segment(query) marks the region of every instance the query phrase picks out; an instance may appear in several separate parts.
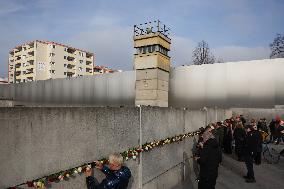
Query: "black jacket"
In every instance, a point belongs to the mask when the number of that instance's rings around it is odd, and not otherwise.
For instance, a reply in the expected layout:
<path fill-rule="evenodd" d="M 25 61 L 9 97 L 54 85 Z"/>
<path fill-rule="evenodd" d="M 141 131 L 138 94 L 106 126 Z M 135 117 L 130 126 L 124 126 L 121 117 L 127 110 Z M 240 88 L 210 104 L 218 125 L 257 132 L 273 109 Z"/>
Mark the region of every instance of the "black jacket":
<path fill-rule="evenodd" d="M 259 132 L 260 131 L 255 130 L 251 130 L 253 131 L 248 132 L 246 136 L 246 138 L 244 150 L 244 155 L 255 155 L 257 151 L 258 152 L 260 151 L 259 147 L 260 148 L 262 141 L 261 136 Z"/>
<path fill-rule="evenodd" d="M 218 168 L 219 164 L 222 160 L 222 155 L 221 150 L 216 139 L 215 138 L 211 138 L 205 142 L 202 149 L 200 153 L 200 157 L 197 161 L 200 165 L 200 171 L 199 176 L 202 178 L 217 177 L 218 175 Z"/>
<path fill-rule="evenodd" d="M 128 167 L 122 166 L 120 170 L 114 171 L 110 170 L 108 167 L 104 166 L 102 170 L 106 177 L 99 185 L 96 185 L 95 180 L 93 176 L 90 176 L 86 178 L 87 188 L 90 189 L 126 189 L 128 185 L 129 180 L 131 176 L 131 173 Z"/>
<path fill-rule="evenodd" d="M 236 145 L 243 145 L 245 141 L 246 134 L 244 129 L 242 128 L 236 128 L 234 131 L 234 137 Z"/>

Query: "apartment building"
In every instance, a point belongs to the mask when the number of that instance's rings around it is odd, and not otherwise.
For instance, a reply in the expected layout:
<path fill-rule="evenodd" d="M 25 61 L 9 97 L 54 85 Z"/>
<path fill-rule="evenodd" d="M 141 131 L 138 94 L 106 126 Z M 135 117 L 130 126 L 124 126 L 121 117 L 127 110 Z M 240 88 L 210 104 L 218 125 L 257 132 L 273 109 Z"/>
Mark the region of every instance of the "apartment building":
<path fill-rule="evenodd" d="M 9 52 L 9 64 L 8 69 L 9 77 L 8 75 L 9 83 L 16 83 L 51 79 L 73 77 L 89 75 L 93 75 L 94 63 L 94 54 L 89 52 L 65 45 L 53 42 L 36 40 L 16 47 Z"/>

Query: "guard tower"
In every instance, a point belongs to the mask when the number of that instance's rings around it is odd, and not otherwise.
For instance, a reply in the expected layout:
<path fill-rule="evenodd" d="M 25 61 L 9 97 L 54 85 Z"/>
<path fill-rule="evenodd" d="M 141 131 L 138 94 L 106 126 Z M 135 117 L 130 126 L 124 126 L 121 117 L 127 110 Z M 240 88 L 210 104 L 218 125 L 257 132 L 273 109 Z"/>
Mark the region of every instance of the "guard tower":
<path fill-rule="evenodd" d="M 134 55 L 134 68 L 136 71 L 136 94 L 135 105 L 157 106 L 162 107 L 168 107 L 169 74 L 170 68 L 170 58 L 168 54 L 170 50 L 171 39 L 169 37 L 169 28 L 167 27 L 158 20 L 157 21 L 145 23 L 144 24 L 134 25 L 134 48 L 136 49 L 136 53 Z"/>

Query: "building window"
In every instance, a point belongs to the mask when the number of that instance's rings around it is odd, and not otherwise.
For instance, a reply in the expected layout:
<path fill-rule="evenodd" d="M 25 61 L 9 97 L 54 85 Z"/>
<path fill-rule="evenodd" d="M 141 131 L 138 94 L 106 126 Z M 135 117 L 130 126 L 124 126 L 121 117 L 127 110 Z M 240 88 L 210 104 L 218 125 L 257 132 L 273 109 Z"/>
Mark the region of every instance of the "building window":
<path fill-rule="evenodd" d="M 55 62 L 51 61 L 53 62 L 50 62 L 51 65 L 55 65 Z"/>
<path fill-rule="evenodd" d="M 64 67 L 67 67 L 66 63 L 65 65 L 64 63 Z"/>
<path fill-rule="evenodd" d="M 52 45 L 53 49 L 55 49 L 55 45 Z"/>
<path fill-rule="evenodd" d="M 55 74 L 55 70 L 49 70 L 51 74 L 52 73 Z"/>
<path fill-rule="evenodd" d="M 50 57 L 56 56 L 55 55 L 55 53 L 50 53 Z"/>
<path fill-rule="evenodd" d="M 64 55 L 64 59 L 67 59 L 66 55 L 65 57 Z"/>
<path fill-rule="evenodd" d="M 78 71 L 82 71 L 83 70 L 82 67 L 77 68 L 80 70 Z"/>
<path fill-rule="evenodd" d="M 79 61 L 82 65 L 83 61 L 83 60 L 79 60 Z"/>
<path fill-rule="evenodd" d="M 64 75 L 67 75 L 67 72 L 64 72 Z"/>
<path fill-rule="evenodd" d="M 155 52 L 159 52 L 167 56 L 168 56 L 168 50 L 165 48 L 159 45 L 149 45 L 151 46 L 146 46 L 137 48 L 137 54 L 142 54 Z"/>

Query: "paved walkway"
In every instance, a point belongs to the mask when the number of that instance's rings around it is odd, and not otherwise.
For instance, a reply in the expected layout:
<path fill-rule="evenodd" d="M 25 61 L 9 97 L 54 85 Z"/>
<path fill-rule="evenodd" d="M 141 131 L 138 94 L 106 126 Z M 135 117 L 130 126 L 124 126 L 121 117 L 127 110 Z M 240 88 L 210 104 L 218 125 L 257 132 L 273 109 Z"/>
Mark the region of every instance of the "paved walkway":
<path fill-rule="evenodd" d="M 254 169 L 255 173 L 256 183 L 246 183 L 242 176 L 246 174 L 246 168 L 244 162 L 237 162 L 233 156 L 223 155 L 223 161 L 219 169 L 219 176 L 217 180 L 216 189 L 273 189 L 277 189 L 284 188 L 284 159 L 282 156 L 278 164 L 268 164 L 262 160 L 262 165 L 254 165 Z M 279 145 L 277 146 L 273 145 L 273 147 L 279 150 L 284 148 L 284 145 Z"/>

